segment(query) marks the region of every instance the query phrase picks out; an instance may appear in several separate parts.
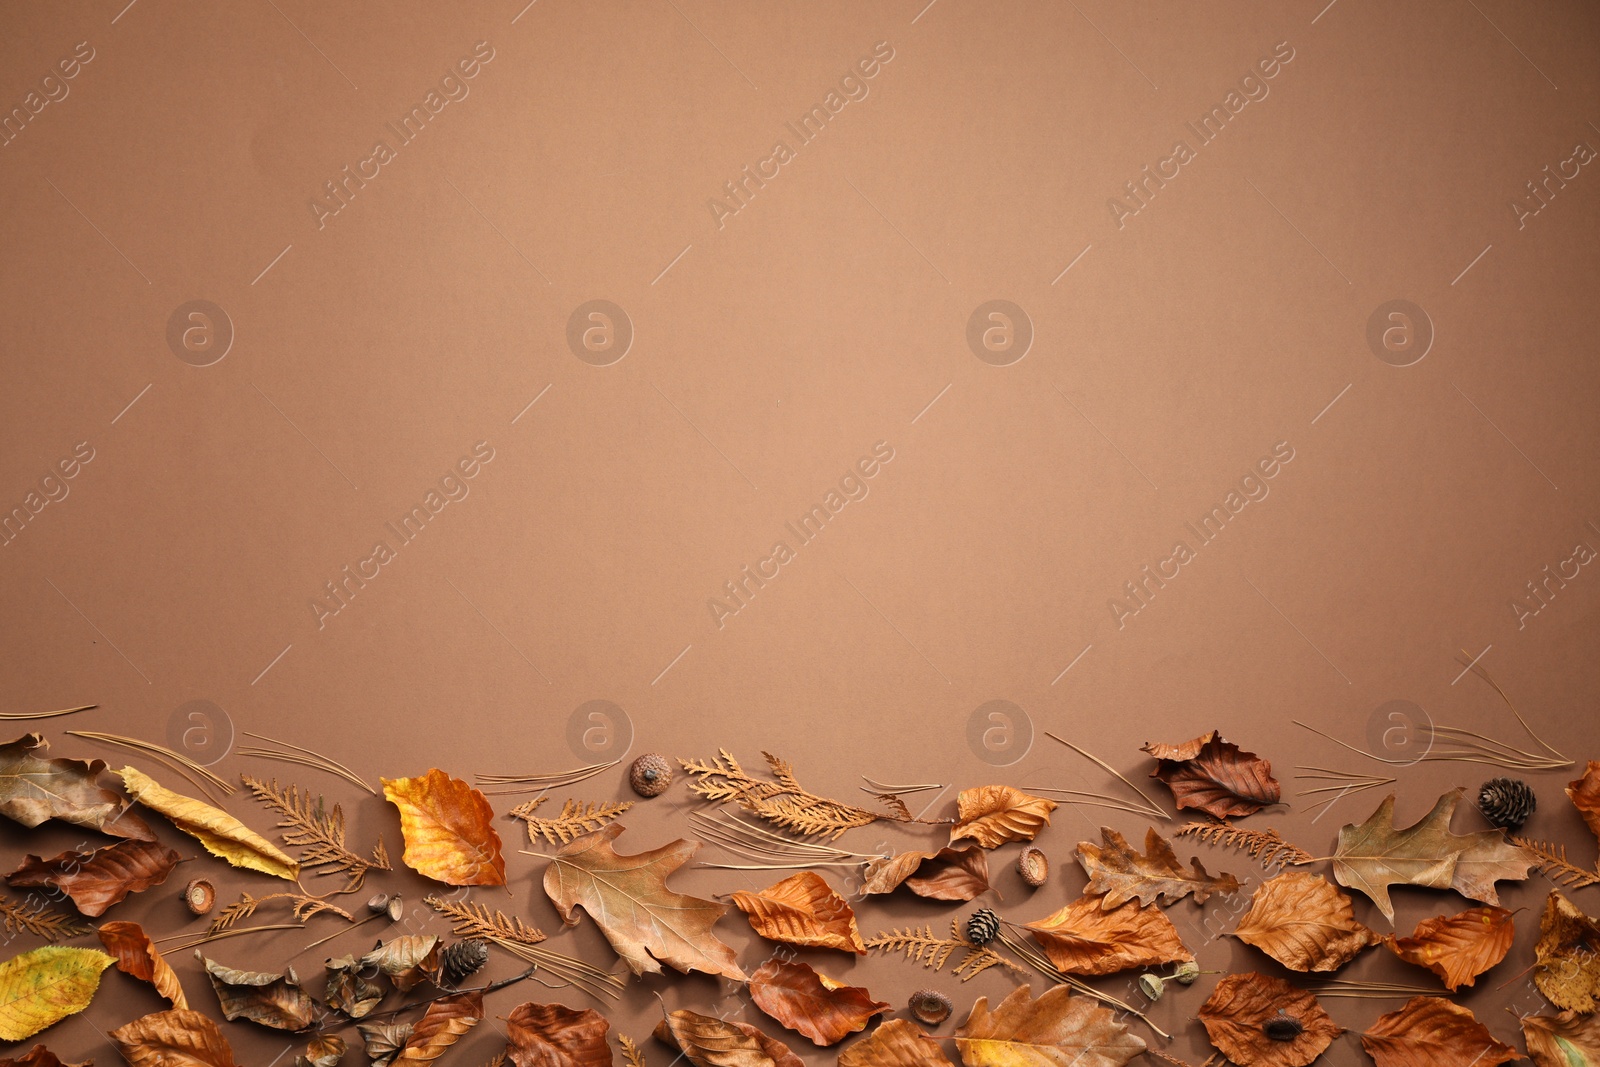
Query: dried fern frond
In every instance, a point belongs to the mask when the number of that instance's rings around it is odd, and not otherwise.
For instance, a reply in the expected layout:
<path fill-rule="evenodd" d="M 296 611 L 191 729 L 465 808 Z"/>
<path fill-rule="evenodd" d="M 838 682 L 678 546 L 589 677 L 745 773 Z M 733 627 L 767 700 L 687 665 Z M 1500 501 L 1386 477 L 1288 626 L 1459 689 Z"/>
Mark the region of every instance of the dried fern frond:
<path fill-rule="evenodd" d="M 748 773 L 731 753 L 724 749 L 710 762 L 680 758 L 679 763 L 693 779 L 690 784 L 692 791 L 715 803 L 736 803 L 763 821 L 801 836 L 824 836 L 835 839 L 847 830 L 868 825 L 879 820 L 906 822 L 916 821 L 899 797 L 892 799 L 890 812 L 876 812 L 815 794 L 802 787 L 788 762 L 770 753 L 763 753 L 774 780 L 761 779 Z"/>
<path fill-rule="evenodd" d="M 1273 829 L 1257 830 L 1238 828 L 1226 823 L 1204 823 L 1196 822 L 1187 824 L 1175 832 L 1177 836 L 1191 836 L 1210 844 L 1238 849 L 1268 867 L 1279 865 L 1299 865 L 1313 862 L 1314 856 L 1284 839 Z"/>
<path fill-rule="evenodd" d="M 357 921 L 351 914 L 322 898 L 302 893 L 284 892 L 255 897 L 246 892 L 241 894 L 240 900 L 220 911 L 208 928 L 208 934 L 215 935 L 227 930 L 240 920 L 250 917 L 262 904 L 275 900 L 289 900 L 294 919 L 300 922 L 320 913 L 328 913 L 337 915 L 353 923 Z"/>
<path fill-rule="evenodd" d="M 430 895 L 424 898 L 424 903 L 453 921 L 452 933 L 458 936 L 478 936 L 486 938 L 498 938 L 529 946 L 546 940 L 546 934 L 536 928 L 526 925 L 520 918 L 507 916 L 498 910 L 492 912 L 485 906 L 472 901 L 454 902 Z"/>
<path fill-rule="evenodd" d="M 293 783 L 281 790 L 275 778 L 268 784 L 248 775 L 241 775 L 241 780 L 257 799 L 279 813 L 284 818 L 277 824 L 286 843 L 303 849 L 301 861 L 305 866 L 322 868 L 315 873 L 326 875 L 338 870 L 349 879 L 342 892 L 352 892 L 360 888 L 369 869 L 390 870 L 388 859 L 381 837 L 370 861 L 350 852 L 346 845 L 345 823 L 342 808 L 336 804 L 330 809 L 325 808 L 321 796 L 313 806 L 309 792 L 302 794 Z"/>
<path fill-rule="evenodd" d="M 1538 869 L 1555 883 L 1572 888 L 1579 888 L 1600 883 L 1600 873 L 1582 868 L 1568 861 L 1564 846 L 1513 836 L 1512 841 L 1536 855 Z"/>
<path fill-rule="evenodd" d="M 628 1067 L 646 1067 L 644 1055 L 634 1040 L 626 1034 L 618 1033 L 618 1040 L 622 1050 L 624 1060 Z"/>
<path fill-rule="evenodd" d="M 582 803 L 570 799 L 565 801 L 558 817 L 542 818 L 535 815 L 535 810 L 548 798 L 541 796 L 510 809 L 510 816 L 526 821 L 530 843 L 536 843 L 541 836 L 551 844 L 566 844 L 577 837 L 595 831 L 627 811 L 633 806 L 632 802 L 594 802 Z"/>
<path fill-rule="evenodd" d="M 0 896 L 0 928 L 8 935 L 26 931 L 52 943 L 58 940 L 79 936 L 89 931 L 90 926 L 77 917 L 53 912 L 41 906 L 35 907 Z"/>
<path fill-rule="evenodd" d="M 960 936 L 958 921 L 952 920 L 950 938 L 934 937 L 931 926 L 892 929 L 864 941 L 866 948 L 902 953 L 910 960 L 933 970 L 942 970 L 954 952 L 960 948 L 964 954 L 952 972 L 964 982 L 993 966 L 1000 965 L 1019 972 L 1023 969 L 986 947 L 975 946 Z"/>

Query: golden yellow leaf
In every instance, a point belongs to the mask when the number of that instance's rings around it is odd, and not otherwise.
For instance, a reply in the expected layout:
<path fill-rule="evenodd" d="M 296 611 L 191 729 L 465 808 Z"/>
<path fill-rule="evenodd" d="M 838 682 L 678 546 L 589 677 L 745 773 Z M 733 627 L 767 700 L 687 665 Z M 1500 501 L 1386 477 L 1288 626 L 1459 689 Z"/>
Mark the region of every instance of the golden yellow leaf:
<path fill-rule="evenodd" d="M 1068 986 L 1053 986 L 1034 1000 L 1027 984 L 1012 991 L 991 1011 L 986 997 L 979 997 L 966 1020 L 953 1036 L 965 1067 L 1123 1067 L 1146 1049 L 1145 1041 L 1130 1033 L 1113 1012 L 1085 996 L 1073 996 Z"/>
<path fill-rule="evenodd" d="M 493 812 L 485 796 L 478 790 L 434 767 L 425 776 L 381 780 L 385 796 L 400 812 L 405 849 L 402 860 L 416 872 L 449 885 L 505 885 L 505 868 L 500 839 L 492 824 Z"/>
<path fill-rule="evenodd" d="M 963 790 L 958 796 L 958 820 L 951 833 L 951 843 L 968 837 L 984 848 L 992 848 L 1009 841 L 1032 840 L 1043 827 L 1049 824 L 1051 811 L 1057 806 L 1056 802 L 1029 794 L 1008 785 L 989 785 Z"/>
<path fill-rule="evenodd" d="M 97 990 L 102 972 L 116 961 L 99 950 L 46 946 L 22 954 L 0 964 L 0 1041 L 20 1041 L 87 1007 Z"/>
<path fill-rule="evenodd" d="M 235 866 L 254 870 L 291 881 L 297 881 L 300 871 L 299 863 L 229 814 L 204 802 L 169 790 L 133 767 L 124 767 L 118 773 L 136 801 L 166 817 L 175 827 L 199 841 L 208 851 Z"/>

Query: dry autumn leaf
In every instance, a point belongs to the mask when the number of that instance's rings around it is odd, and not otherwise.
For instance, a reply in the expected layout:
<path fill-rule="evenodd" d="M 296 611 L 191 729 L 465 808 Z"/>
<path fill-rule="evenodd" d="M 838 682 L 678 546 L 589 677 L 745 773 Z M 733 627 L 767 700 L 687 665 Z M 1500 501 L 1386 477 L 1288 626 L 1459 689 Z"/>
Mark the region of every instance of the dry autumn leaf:
<path fill-rule="evenodd" d="M 889 1010 L 890 1004 L 873 1000 L 865 988 L 838 984 L 824 978 L 808 965 L 798 961 L 769 959 L 751 976 L 748 987 L 751 998 L 758 1008 L 784 1026 L 801 1034 L 820 1047 L 833 1045 L 850 1034 L 864 1029 L 874 1016 Z"/>
<path fill-rule="evenodd" d="M 1179 745 L 1148 743 L 1141 750 L 1157 758 L 1157 767 L 1150 775 L 1164 782 L 1172 792 L 1178 809 L 1194 809 L 1203 811 L 1217 819 L 1249 815 L 1281 800 L 1280 784 L 1272 777 L 1269 762 L 1222 739 L 1216 730 Z"/>
<path fill-rule="evenodd" d="M 968 901 L 991 889 L 986 851 L 977 846 L 965 846 L 960 848 L 946 847 L 934 852 L 910 851 L 869 861 L 864 866 L 863 893 L 870 895 L 890 892 L 902 884 L 916 895 L 930 899 Z"/>
<path fill-rule="evenodd" d="M 956 1043 L 965 1067 L 1044 1067 L 1122 1067 L 1145 1050 L 1145 1041 L 1129 1032 L 1110 1010 L 1083 996 L 1072 996 L 1069 986 L 1054 986 L 1034 1000 L 1027 984 L 1014 989 L 991 1013 L 986 996 L 978 998 L 965 1022 L 955 1032 Z"/>
<path fill-rule="evenodd" d="M 1081 841 L 1077 848 L 1077 859 L 1089 877 L 1085 895 L 1102 897 L 1102 908 L 1110 910 L 1136 898 L 1143 905 L 1154 905 L 1159 899 L 1168 905 L 1190 895 L 1202 905 L 1212 893 L 1230 893 L 1240 889 L 1240 883 L 1230 874 L 1209 875 L 1198 858 L 1191 859 L 1191 869 L 1184 869 L 1169 843 L 1152 827 L 1147 830 L 1144 855 L 1135 851 L 1120 833 L 1108 827 L 1101 827 L 1103 846 Z"/>
<path fill-rule="evenodd" d="M 36 1044 L 26 1053 L 19 1056 L 0 1059 L 0 1067 L 93 1067 L 93 1060 L 75 1064 L 66 1064 L 43 1044 Z"/>
<path fill-rule="evenodd" d="M 1379 1067 L 1490 1067 L 1521 1058 L 1515 1049 L 1496 1040 L 1468 1009 L 1438 997 L 1419 996 L 1412 999 L 1401 1009 L 1382 1016 L 1361 1037 L 1363 1047 Z"/>
<path fill-rule="evenodd" d="M 384 795 L 400 812 L 405 849 L 402 862 L 424 876 L 451 885 L 505 885 L 505 867 L 499 835 L 492 826 L 493 812 L 483 793 L 433 767 L 422 777 L 381 779 Z"/>
<path fill-rule="evenodd" d="M 1559 1009 L 1590 1013 L 1600 1006 L 1600 944 L 1600 923 L 1580 911 L 1559 890 L 1552 890 L 1541 918 L 1540 937 L 1535 946 L 1534 983 L 1541 993 Z"/>
<path fill-rule="evenodd" d="M 1252 896 L 1250 910 L 1241 919 L 1233 935 L 1264 952 L 1289 969 L 1304 972 L 1326 972 L 1338 969 L 1380 938 L 1354 918 L 1350 897 L 1319 876 L 1300 872 L 1286 872 L 1264 882 Z"/>
<path fill-rule="evenodd" d="M 1075 975 L 1105 975 L 1133 968 L 1193 960 L 1193 955 L 1184 946 L 1173 923 L 1157 908 L 1146 908 L 1133 901 L 1106 912 L 1097 898 L 1082 896 L 1046 918 L 1026 924 L 1051 961 L 1062 972 Z"/>
<path fill-rule="evenodd" d="M 862 955 L 866 953 L 854 914 L 847 901 L 829 886 L 821 876 L 811 871 L 802 871 L 758 892 L 736 891 L 731 898 L 733 904 L 745 912 L 754 931 L 765 939 L 802 947 L 831 948 Z"/>
<path fill-rule="evenodd" d="M 612 842 L 624 829 L 620 823 L 610 823 L 601 830 L 578 839 L 556 852 L 544 874 L 543 887 L 567 926 L 577 925 L 576 908 L 583 907 L 635 975 L 661 972 L 661 962 L 684 972 L 699 971 L 745 981 L 731 948 L 715 938 L 711 928 L 727 908 L 717 902 L 677 893 L 667 888 L 665 880 L 696 852 L 698 843 L 681 839 L 642 854 L 620 855 L 613 849 Z"/>
<path fill-rule="evenodd" d="M 484 1013 L 483 994 L 477 990 L 441 998 L 430 1003 L 421 1019 L 414 1024 L 411 1035 L 397 1057 L 391 1061 L 396 1067 L 426 1067 L 435 1061 L 462 1036 L 482 1020 Z"/>
<path fill-rule="evenodd" d="M 1564 1011 L 1554 1016 L 1521 1016 L 1520 1020 L 1529 1057 L 1537 1067 L 1600 1067 L 1600 1016 Z"/>
<path fill-rule="evenodd" d="M 229 814 L 206 803 L 169 790 L 135 768 L 126 767 L 117 772 L 136 801 L 166 817 L 178 829 L 198 840 L 208 851 L 235 866 L 251 869 L 291 881 L 299 879 L 299 863 Z"/>
<path fill-rule="evenodd" d="M 197 949 L 196 958 L 200 959 L 215 991 L 225 1019 L 232 1021 L 242 1018 L 273 1029 L 292 1031 L 304 1031 L 315 1022 L 315 1003 L 298 985 L 292 968 L 285 973 L 254 972 L 229 968 L 206 957 Z"/>
<path fill-rule="evenodd" d="M 749 1024 L 703 1015 L 687 1010 L 670 1012 L 655 1028 L 652 1034 L 655 1038 L 686 1056 L 697 1067 L 807 1067 L 785 1044 Z"/>
<path fill-rule="evenodd" d="M 216 1022 L 194 1010 L 174 1009 L 144 1016 L 110 1032 L 109 1036 L 130 1067 L 236 1067 L 232 1050 Z"/>
<path fill-rule="evenodd" d="M 910 1021 L 903 1019 L 891 1019 L 884 1022 L 871 1034 L 842 1051 L 838 1058 L 838 1067 L 953 1067 L 943 1052 L 938 1041 L 930 1037 Z"/>
<path fill-rule="evenodd" d="M 116 957 L 116 966 L 122 972 L 153 985 L 158 993 L 170 1001 L 173 1008 L 183 1009 L 188 1007 L 185 995 L 176 974 L 137 922 L 118 922 L 104 923 L 98 930 L 98 936 L 109 953 Z"/>
<path fill-rule="evenodd" d="M 1385 939 L 1390 948 L 1404 961 L 1433 970 L 1451 992 L 1474 984 L 1475 978 L 1503 960 L 1512 945 L 1514 933 L 1512 912 L 1502 908 L 1485 906 L 1468 909 L 1452 916 L 1442 916 L 1422 921 L 1410 937 Z"/>
<path fill-rule="evenodd" d="M 351 953 L 342 957 L 326 960 L 327 975 L 324 998 L 329 1007 L 353 1019 L 363 1018 L 372 1012 L 384 997 L 386 991 L 381 985 L 368 979 L 360 973 L 363 968 L 361 961 Z"/>
<path fill-rule="evenodd" d="M 1565 791 L 1570 800 L 1592 832 L 1600 839 L 1600 762 L 1590 760 L 1587 764 L 1583 775 L 1567 784 Z"/>
<path fill-rule="evenodd" d="M 313 1035 L 308 1044 L 306 1051 L 296 1058 L 296 1067 L 336 1067 L 347 1050 L 347 1043 L 341 1038 L 333 1034 L 319 1033 Z"/>
<path fill-rule="evenodd" d="M 364 968 L 372 967 L 389 979 L 398 991 L 407 992 L 426 979 L 439 974 L 439 937 L 435 935 L 401 935 L 380 944 L 360 958 L 359 963 Z"/>
<path fill-rule="evenodd" d="M 1008 841 L 1031 840 L 1050 822 L 1050 813 L 1058 806 L 1054 801 L 1031 795 L 1008 785 L 990 785 L 963 790 L 958 796 L 958 817 L 951 834 L 951 843 L 964 839 L 971 839 L 984 848 L 993 848 Z"/>
<path fill-rule="evenodd" d="M 30 829 L 52 818 L 117 837 L 154 842 L 155 836 L 150 827 L 129 810 L 123 797 L 98 785 L 98 776 L 107 766 L 99 759 L 88 761 L 64 758 L 45 759 L 49 746 L 40 734 L 30 733 L 0 748 L 0 813 Z"/>
<path fill-rule="evenodd" d="M 1343 1031 L 1322 1009 L 1311 994 L 1280 978 L 1252 972 L 1224 976 L 1200 1009 L 1199 1016 L 1213 1045 L 1230 1061 L 1245 1067 L 1304 1067 L 1320 1056 Z M 1267 1034 L 1265 1025 L 1274 1020 L 1276 1025 L 1291 1031 L 1299 1027 L 1292 1040 L 1277 1040 Z"/>
<path fill-rule="evenodd" d="M 512 1011 L 506 1019 L 508 1039 L 507 1055 L 515 1067 L 610 1067 L 614 1058 L 606 1038 L 610 1024 L 594 1009 L 577 1010 L 558 1004 L 524 1003 Z"/>
<path fill-rule="evenodd" d="M 409 1022 L 357 1023 L 357 1030 L 362 1035 L 365 1053 L 372 1067 L 387 1067 L 405 1047 L 413 1032 L 413 1024 Z"/>
<path fill-rule="evenodd" d="M 177 852 L 153 841 L 124 840 L 90 852 L 66 851 L 48 860 L 29 854 L 20 867 L 7 876 L 6 882 L 13 887 L 51 887 L 67 894 L 82 915 L 97 917 L 130 894 L 162 883 L 181 858 Z"/>
<path fill-rule="evenodd" d="M 0 964 L 0 1041 L 20 1041 L 87 1007 L 99 986 L 101 973 L 115 962 L 114 958 L 98 950 L 47 946 L 23 953 Z"/>

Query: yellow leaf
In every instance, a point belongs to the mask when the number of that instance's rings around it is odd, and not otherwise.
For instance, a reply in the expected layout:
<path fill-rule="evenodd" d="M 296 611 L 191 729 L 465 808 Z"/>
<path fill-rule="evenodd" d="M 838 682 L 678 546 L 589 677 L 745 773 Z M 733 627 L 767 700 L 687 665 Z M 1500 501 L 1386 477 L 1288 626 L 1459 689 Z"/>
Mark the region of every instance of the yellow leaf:
<path fill-rule="evenodd" d="M 24 953 L 0 965 L 0 1041 L 20 1041 L 87 1007 L 97 990 L 102 972 L 115 962 L 113 957 L 97 950 L 48 946 Z"/>
<path fill-rule="evenodd" d="M 128 790 L 138 802 L 166 817 L 175 827 L 198 840 L 208 851 L 235 866 L 250 869 L 295 882 L 301 872 L 299 863 L 229 814 L 203 802 L 169 790 L 135 768 L 126 767 L 118 772 Z"/>
<path fill-rule="evenodd" d="M 381 780 L 385 796 L 400 812 L 405 849 L 402 861 L 422 875 L 450 885 L 505 885 L 505 868 L 500 839 L 492 824 L 493 812 L 485 796 L 465 782 L 432 767 L 425 776 Z"/>

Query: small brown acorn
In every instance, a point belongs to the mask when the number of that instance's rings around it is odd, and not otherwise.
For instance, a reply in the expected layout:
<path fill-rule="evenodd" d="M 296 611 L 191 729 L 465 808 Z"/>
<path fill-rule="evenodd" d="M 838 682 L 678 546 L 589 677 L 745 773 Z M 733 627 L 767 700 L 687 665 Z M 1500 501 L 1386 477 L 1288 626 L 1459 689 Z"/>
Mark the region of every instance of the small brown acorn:
<path fill-rule="evenodd" d="M 953 1004 L 949 997 L 940 991 L 931 989 L 919 989 L 910 996 L 908 1003 L 908 1009 L 915 1018 L 922 1022 L 936 1026 L 949 1017 L 953 1009 Z"/>
<path fill-rule="evenodd" d="M 1047 881 L 1049 874 L 1049 862 L 1044 852 L 1038 847 L 1030 846 L 1023 849 L 1019 855 L 1017 865 L 1020 875 L 1029 886 L 1036 888 L 1041 886 Z"/>
<path fill-rule="evenodd" d="M 629 776 L 630 785 L 637 794 L 644 797 L 653 797 L 661 794 L 669 787 L 673 779 L 672 767 L 665 757 L 655 753 L 646 753 L 637 758 L 630 767 Z"/>
<path fill-rule="evenodd" d="M 208 913 L 214 908 L 215 898 L 215 891 L 212 883 L 204 879 L 193 879 L 185 886 L 182 896 L 186 905 L 194 915 L 203 915 Z"/>

